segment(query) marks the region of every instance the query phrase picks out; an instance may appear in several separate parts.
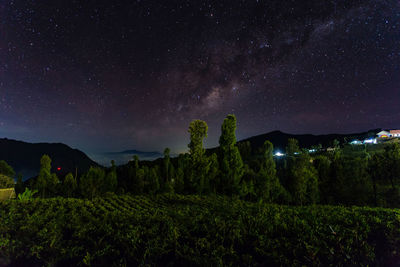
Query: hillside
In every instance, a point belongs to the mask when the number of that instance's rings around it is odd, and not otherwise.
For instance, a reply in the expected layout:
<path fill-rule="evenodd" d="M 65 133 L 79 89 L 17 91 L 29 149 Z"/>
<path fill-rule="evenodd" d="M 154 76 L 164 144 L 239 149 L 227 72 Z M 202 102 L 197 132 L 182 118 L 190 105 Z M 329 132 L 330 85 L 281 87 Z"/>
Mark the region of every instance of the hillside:
<path fill-rule="evenodd" d="M 44 153 L 45 154 L 49 155 L 52 160 L 52 171 L 57 172 L 57 174 L 63 175 L 69 172 L 75 173 L 76 167 L 79 173 L 86 172 L 90 166 L 98 166 L 98 164 L 89 158 L 86 154 L 79 150 L 70 148 L 69 146 L 59 143 L 30 143 L 7 139 L 0 139 L 0 160 L 4 160 L 13 167 L 16 172 L 22 174 L 25 179 L 35 176 L 38 173 L 40 165 L 40 159 Z M 56 170 L 59 166 L 62 170 Z"/>
<path fill-rule="evenodd" d="M 349 142 L 354 139 L 364 139 L 370 137 L 375 137 L 376 133 L 380 131 L 380 129 L 374 129 L 366 132 L 347 134 L 328 134 L 324 135 L 302 134 L 290 134 L 279 131 L 275 131 L 268 133 L 259 135 L 244 139 L 239 141 L 239 143 L 250 142 L 251 146 L 253 150 L 262 147 L 263 143 L 267 140 L 273 143 L 275 148 L 281 150 L 285 150 L 289 138 L 294 138 L 298 140 L 300 147 L 304 148 L 308 148 L 320 144 L 324 147 L 331 146 L 334 140 L 338 140 L 341 144 Z"/>
<path fill-rule="evenodd" d="M 133 149 L 131 150 L 126 150 L 118 152 L 109 152 L 97 154 L 92 154 L 90 155 L 95 161 L 104 166 L 110 166 L 111 159 L 115 161 L 116 165 L 121 165 L 126 164 L 132 159 L 134 155 L 138 156 L 141 161 L 144 160 L 153 160 L 158 158 L 163 157 L 163 154 L 159 152 L 155 151 L 141 151 Z"/>

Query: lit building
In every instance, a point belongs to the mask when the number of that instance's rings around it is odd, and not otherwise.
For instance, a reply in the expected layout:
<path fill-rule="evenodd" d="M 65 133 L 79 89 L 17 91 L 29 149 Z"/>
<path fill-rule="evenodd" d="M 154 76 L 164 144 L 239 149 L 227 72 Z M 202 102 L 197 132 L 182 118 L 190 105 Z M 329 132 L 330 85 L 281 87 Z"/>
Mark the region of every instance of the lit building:
<path fill-rule="evenodd" d="M 400 130 L 392 130 L 386 131 L 384 130 L 378 133 L 377 134 L 378 138 L 386 138 L 395 137 L 400 138 Z"/>
<path fill-rule="evenodd" d="M 382 130 L 384 131 L 382 131 L 378 133 L 377 134 L 378 138 L 386 138 L 390 137 L 390 132 L 386 131 Z"/>
<path fill-rule="evenodd" d="M 389 133 L 390 133 L 390 137 L 400 137 L 400 130 L 390 130 Z"/>

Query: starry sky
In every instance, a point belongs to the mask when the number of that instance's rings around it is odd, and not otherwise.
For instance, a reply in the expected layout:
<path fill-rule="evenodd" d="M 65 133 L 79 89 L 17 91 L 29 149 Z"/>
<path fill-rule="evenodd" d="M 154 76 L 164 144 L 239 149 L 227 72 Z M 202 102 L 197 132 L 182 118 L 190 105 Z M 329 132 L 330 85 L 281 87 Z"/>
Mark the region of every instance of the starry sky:
<path fill-rule="evenodd" d="M 162 151 L 167 145 L 174 152 L 185 152 L 188 141 L 187 125 L 194 119 L 203 119 L 209 124 L 209 135 L 205 145 L 210 147 L 217 144 L 223 117 L 233 112 L 238 118 L 237 135 L 239 139 L 276 130 L 292 133 L 343 133 L 363 131 L 375 128 L 400 128 L 400 4 L 398 0 L 312 0 L 308 1 L 280 0 L 178 1 L 170 0 L 104 1 L 0 0 L 0 136 L 32 142 L 62 142 L 89 153 L 130 149 Z"/>

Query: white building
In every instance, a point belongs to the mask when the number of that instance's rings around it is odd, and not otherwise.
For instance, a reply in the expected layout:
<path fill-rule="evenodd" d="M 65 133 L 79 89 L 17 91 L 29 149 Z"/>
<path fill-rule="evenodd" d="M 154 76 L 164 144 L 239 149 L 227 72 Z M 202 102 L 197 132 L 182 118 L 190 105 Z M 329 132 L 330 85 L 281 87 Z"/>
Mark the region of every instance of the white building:
<path fill-rule="evenodd" d="M 400 130 L 394 130 L 384 131 L 384 130 L 378 133 L 377 134 L 378 138 L 386 138 L 395 137 L 400 138 Z"/>
<path fill-rule="evenodd" d="M 390 137 L 400 137 L 400 130 L 390 130 L 390 131 L 389 134 L 390 132 Z"/>
<path fill-rule="evenodd" d="M 390 137 L 390 132 L 386 131 L 382 130 L 384 131 L 382 131 L 378 133 L 377 134 L 378 138 L 386 138 Z"/>

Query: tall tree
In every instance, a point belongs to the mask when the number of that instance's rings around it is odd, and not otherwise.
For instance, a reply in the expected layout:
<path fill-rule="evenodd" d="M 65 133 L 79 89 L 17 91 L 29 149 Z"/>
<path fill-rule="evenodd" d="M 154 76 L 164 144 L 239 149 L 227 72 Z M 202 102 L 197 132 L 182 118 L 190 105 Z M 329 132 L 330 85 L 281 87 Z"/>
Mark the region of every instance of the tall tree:
<path fill-rule="evenodd" d="M 142 194 L 144 191 L 145 182 L 144 179 L 144 172 L 139 169 L 141 169 L 139 166 L 139 159 L 137 155 L 134 156 L 133 167 L 131 162 L 130 164 L 130 179 L 132 180 L 131 187 L 131 191 L 135 194 Z"/>
<path fill-rule="evenodd" d="M 82 176 L 80 180 L 80 186 L 81 192 L 83 196 L 89 199 L 93 199 L 95 197 L 99 196 L 104 192 L 102 192 L 104 181 L 105 176 L 105 172 L 102 168 L 96 167 L 90 167 L 90 168 L 87 173 Z"/>
<path fill-rule="evenodd" d="M 238 195 L 240 192 L 240 184 L 244 171 L 244 167 L 242 159 L 238 149 L 236 145 L 236 137 L 235 133 L 236 129 L 236 117 L 231 114 L 225 118 L 221 128 L 221 135 L 219 141 L 221 153 L 220 161 L 221 175 L 222 182 L 225 186 L 223 192 L 229 195 Z"/>
<path fill-rule="evenodd" d="M 319 188 L 320 192 L 320 197 L 321 201 L 323 204 L 327 204 L 331 203 L 331 192 L 332 188 L 330 186 L 331 174 L 330 169 L 331 171 L 331 162 L 328 157 L 323 155 L 319 155 L 314 159 L 313 163 L 318 173 Z"/>
<path fill-rule="evenodd" d="M 168 193 L 172 193 L 173 191 L 173 180 L 172 182 L 174 175 L 174 168 L 171 162 L 170 157 L 170 150 L 169 148 L 165 148 L 162 169 L 162 174 L 163 178 L 162 185 L 162 191 Z"/>
<path fill-rule="evenodd" d="M 220 179 L 220 172 L 219 167 L 218 158 L 216 153 L 213 153 L 209 158 L 209 171 L 207 176 L 208 176 L 209 183 L 208 185 L 207 192 L 213 193 L 215 194 L 217 193 L 217 189 L 220 185 L 221 184 Z"/>
<path fill-rule="evenodd" d="M 153 194 L 153 195 L 158 193 L 160 191 L 160 187 L 159 176 L 158 166 L 153 167 L 146 170 L 148 170 L 147 178 L 148 182 L 148 193 Z"/>
<path fill-rule="evenodd" d="M 300 149 L 299 144 L 297 139 L 293 138 L 289 138 L 288 141 L 287 147 L 286 148 L 286 152 L 287 156 L 292 157 L 300 153 Z"/>
<path fill-rule="evenodd" d="M 54 194 L 59 181 L 57 176 L 56 175 L 51 173 L 51 158 L 47 155 L 43 155 L 40 161 L 40 168 L 38 177 L 36 183 L 36 188 L 42 197 L 45 197 L 53 193 Z"/>
<path fill-rule="evenodd" d="M 396 189 L 396 185 L 400 177 L 400 145 L 397 143 L 392 144 L 392 145 L 385 147 L 385 151 L 384 154 L 386 163 L 386 167 L 388 171 L 387 173 L 387 177 L 384 178 L 389 181 L 394 191 Z"/>
<path fill-rule="evenodd" d="M 65 178 L 63 183 L 63 187 L 64 195 L 67 197 L 73 197 L 76 195 L 77 185 L 76 177 L 74 177 L 72 173 L 68 173 Z"/>
<path fill-rule="evenodd" d="M 113 159 L 111 162 L 111 166 L 112 165 L 110 170 L 105 177 L 104 183 L 103 187 L 104 187 L 103 191 L 106 192 L 115 192 L 116 188 L 117 188 L 118 182 L 117 174 L 115 162 Z"/>
<path fill-rule="evenodd" d="M 264 152 L 263 157 L 263 162 L 259 171 L 257 178 L 255 187 L 258 198 L 268 202 L 274 202 L 278 200 L 284 193 L 284 189 L 281 185 L 276 173 L 276 165 L 273 156 L 273 144 L 267 140 L 264 144 L 263 148 Z"/>
<path fill-rule="evenodd" d="M 188 171 L 188 163 L 189 161 L 188 154 L 180 154 L 177 159 L 177 168 L 175 172 L 174 185 L 174 190 L 176 193 L 183 194 L 185 189 L 185 184 L 184 186 L 185 180 L 185 175 Z"/>
<path fill-rule="evenodd" d="M 294 204 L 298 205 L 311 204 L 315 204 L 319 200 L 318 179 L 318 174 L 311 162 L 311 158 L 306 152 L 302 152 L 298 157 L 292 160 L 289 166 L 289 191 L 291 194 Z"/>
<path fill-rule="evenodd" d="M 189 149 L 190 159 L 190 173 L 189 178 L 187 183 L 185 182 L 186 191 L 190 193 L 196 192 L 201 194 L 205 190 L 204 185 L 209 182 L 205 180 L 208 179 L 207 175 L 209 167 L 208 161 L 205 155 L 205 150 L 203 146 L 203 142 L 207 135 L 208 127 L 205 121 L 199 120 L 195 120 L 190 123 L 189 129 L 190 137 Z"/>

